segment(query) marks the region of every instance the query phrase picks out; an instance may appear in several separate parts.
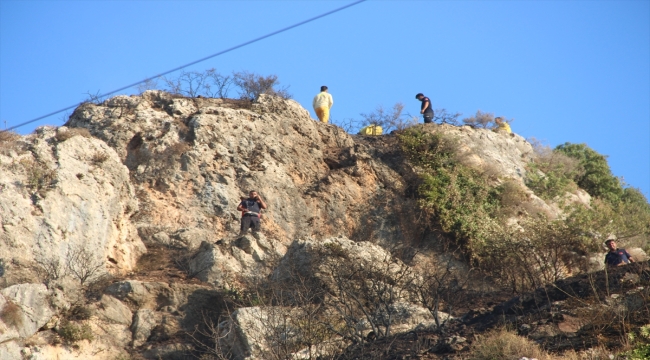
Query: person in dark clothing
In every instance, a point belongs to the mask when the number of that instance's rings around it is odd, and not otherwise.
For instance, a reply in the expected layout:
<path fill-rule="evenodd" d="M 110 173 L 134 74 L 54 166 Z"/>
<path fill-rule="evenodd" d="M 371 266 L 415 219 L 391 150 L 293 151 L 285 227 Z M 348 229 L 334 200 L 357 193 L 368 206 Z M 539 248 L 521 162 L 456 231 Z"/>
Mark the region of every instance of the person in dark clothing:
<path fill-rule="evenodd" d="M 434 115 L 430 99 L 422 94 L 423 93 L 419 93 L 416 95 L 416 99 L 420 100 L 422 102 L 421 107 L 421 114 L 423 114 L 424 122 L 425 123 L 432 123 L 432 122 Z"/>
<path fill-rule="evenodd" d="M 620 266 L 628 264 L 635 261 L 625 249 L 621 249 L 617 248 L 617 245 L 614 239 L 608 239 L 605 243 L 609 250 L 610 250 L 607 254 L 605 258 L 605 264 L 609 266 Z"/>
<path fill-rule="evenodd" d="M 259 231 L 261 226 L 260 222 L 261 210 L 267 208 L 267 206 L 256 191 L 253 190 L 249 192 L 249 198 L 242 200 L 237 209 L 237 210 L 242 212 L 241 225 L 240 233 L 242 234 L 248 231 L 249 228 L 253 228 L 253 232 Z"/>

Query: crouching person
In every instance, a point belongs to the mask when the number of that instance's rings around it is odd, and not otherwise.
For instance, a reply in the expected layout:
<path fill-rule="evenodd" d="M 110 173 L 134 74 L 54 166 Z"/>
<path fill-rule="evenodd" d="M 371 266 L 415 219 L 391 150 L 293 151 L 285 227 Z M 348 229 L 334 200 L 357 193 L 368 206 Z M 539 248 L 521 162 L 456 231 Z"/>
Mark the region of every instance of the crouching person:
<path fill-rule="evenodd" d="M 260 222 L 261 210 L 267 208 L 267 206 L 256 191 L 253 190 L 249 192 L 249 199 L 243 199 L 237 208 L 237 210 L 242 212 L 240 234 L 246 233 L 251 227 L 254 233 L 255 232 L 259 231 L 261 226 Z"/>
<path fill-rule="evenodd" d="M 609 266 L 621 266 L 626 265 L 635 261 L 626 250 L 622 248 L 618 248 L 616 243 L 614 239 L 608 239 L 605 243 L 609 251 L 606 255 L 605 260 L 605 264 Z"/>

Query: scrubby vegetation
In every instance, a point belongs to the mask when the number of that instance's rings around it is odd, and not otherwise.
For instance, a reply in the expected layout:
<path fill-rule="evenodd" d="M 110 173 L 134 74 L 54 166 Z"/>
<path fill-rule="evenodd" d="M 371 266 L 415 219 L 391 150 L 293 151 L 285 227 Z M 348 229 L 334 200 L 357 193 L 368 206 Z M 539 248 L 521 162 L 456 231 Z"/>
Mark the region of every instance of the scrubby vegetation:
<path fill-rule="evenodd" d="M 250 101 L 254 101 L 258 99 L 260 95 L 265 94 L 279 96 L 285 99 L 290 99 L 291 95 L 288 91 L 288 87 L 281 87 L 277 75 L 270 75 L 266 76 L 247 71 L 235 72 L 229 75 L 222 74 L 211 68 L 202 72 L 196 71 L 183 71 L 175 77 L 163 77 L 159 79 L 152 79 L 140 85 L 137 89 L 142 92 L 146 90 L 159 89 L 167 91 L 174 95 L 188 97 L 192 98 L 201 96 L 205 97 L 225 99 L 229 96 L 230 92 L 233 88 L 237 91 L 240 99 Z M 159 80 L 165 84 L 160 87 Z"/>
<path fill-rule="evenodd" d="M 73 344 L 80 341 L 84 340 L 93 341 L 94 339 L 91 327 L 87 324 L 79 325 L 73 322 L 67 320 L 62 322 L 59 327 L 57 332 L 65 344 Z"/>
<path fill-rule="evenodd" d="M 456 244 L 461 246 L 467 258 L 472 263 L 514 291 L 526 291 L 557 280 L 586 266 L 584 257 L 588 252 L 599 251 L 606 236 L 613 235 L 639 246 L 647 246 L 650 233 L 650 206 L 644 196 L 636 189 L 623 187 L 611 173 L 603 157 L 584 145 L 565 144 L 552 151 L 539 149 L 536 161 L 530 165 L 528 186 L 545 199 L 559 201 L 567 193 L 583 187 L 593 198 L 590 207 L 575 205 L 565 207 L 565 217 L 553 219 L 544 214 L 530 214 L 520 205 L 525 202 L 526 194 L 518 183 L 507 179 L 492 179 L 490 173 L 465 165 L 459 157 L 457 140 L 438 132 L 427 132 L 419 128 L 411 128 L 399 134 L 399 141 L 406 157 L 416 169 L 420 179 L 418 190 L 419 205 L 427 217 L 420 223 L 424 226 L 438 225 Z M 507 222 L 512 215 L 518 219 L 516 226 Z"/>
<path fill-rule="evenodd" d="M 469 359 L 474 360 L 518 360 L 523 357 L 532 358 L 536 358 L 540 360 L 550 360 L 548 355 L 533 341 L 524 337 L 519 336 L 513 332 L 503 329 L 499 329 L 479 337 L 473 345 Z"/>

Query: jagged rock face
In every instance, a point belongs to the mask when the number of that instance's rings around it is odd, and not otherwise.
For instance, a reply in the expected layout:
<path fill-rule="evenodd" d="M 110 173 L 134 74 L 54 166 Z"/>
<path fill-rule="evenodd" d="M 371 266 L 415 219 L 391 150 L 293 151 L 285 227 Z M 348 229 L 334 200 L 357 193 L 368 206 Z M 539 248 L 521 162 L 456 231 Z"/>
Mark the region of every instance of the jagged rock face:
<path fill-rule="evenodd" d="M 486 129 L 474 129 L 468 126 L 455 126 L 444 124 L 437 127 L 435 130 L 447 134 L 451 135 L 459 139 L 461 146 L 460 150 L 461 156 L 465 157 L 464 161 L 476 167 L 482 167 L 491 166 L 495 168 L 494 172 L 503 178 L 513 178 L 523 180 L 526 173 L 526 166 L 534 158 L 534 153 L 531 144 L 522 137 L 516 134 L 507 134 L 503 132 L 496 132 Z"/>
<path fill-rule="evenodd" d="M 116 149 L 138 184 L 138 194 L 142 202 L 140 219 L 147 221 L 139 226 L 158 235 L 161 230 L 173 238 L 180 238 L 179 232 L 194 231 L 189 246 L 196 248 L 203 241 L 214 241 L 222 237 L 231 237 L 238 231 L 240 214 L 236 210 L 240 197 L 256 189 L 268 204 L 263 225 L 267 234 L 286 245 L 297 236 L 351 234 L 360 229 L 360 219 L 377 210 L 371 200 L 386 197 L 403 185 L 401 176 L 380 161 L 371 157 L 363 146 L 355 145 L 351 136 L 335 126 L 315 123 L 298 103 L 265 96 L 250 109 L 236 109 L 219 99 L 173 99 L 167 93 L 151 91 L 140 97 L 116 97 L 100 105 L 84 105 L 75 112 L 69 122 L 69 126 L 84 127 Z M 387 227 L 390 217 L 383 213 L 377 228 Z M 397 229 L 387 229 L 394 238 Z"/>
<path fill-rule="evenodd" d="M 352 137 L 337 127 L 313 121 L 306 110 L 294 101 L 263 95 L 258 102 L 243 108 L 231 100 L 196 98 L 175 98 L 161 91 L 149 91 L 140 96 L 117 96 L 100 105 L 86 104 L 77 109 L 70 119 L 68 126 L 84 128 L 113 147 L 129 170 L 140 204 L 140 210 L 132 219 L 145 242 L 186 248 L 198 252 L 191 264 L 202 280 L 221 285 L 230 285 L 234 274 L 267 273 L 266 259 L 280 257 L 294 239 L 307 237 L 322 238 L 343 235 L 356 241 L 370 240 L 385 244 L 395 243 L 419 236 L 412 220 L 417 216 L 415 199 L 406 196 L 408 179 L 414 173 L 404 162 L 394 137 L 383 137 L 383 149 L 363 139 Z M 523 184 L 526 165 L 534 155 L 531 145 L 518 135 L 512 136 L 487 130 L 443 125 L 421 127 L 426 131 L 442 132 L 459 139 L 464 163 L 479 168 L 489 168 L 501 179 L 514 179 Z M 235 210 L 241 198 L 250 190 L 257 190 L 269 205 L 262 220 L 267 248 L 250 237 L 251 248 L 238 239 L 240 213 Z M 529 206 L 555 218 L 561 214 L 561 209 L 548 204 L 529 192 Z M 221 239 L 222 246 L 210 246 Z"/>
<path fill-rule="evenodd" d="M 36 134 L 25 137 L 23 141 L 28 151 L 12 151 L 0 156 L 0 256 L 6 265 L 4 276 L 10 282 L 34 281 L 36 263 L 52 265 L 60 270 L 68 261 L 71 250 L 82 249 L 96 257 L 94 261 L 103 268 L 99 272 L 125 273 L 133 269 L 138 258 L 146 250 L 129 218 L 138 208 L 126 167 L 122 165 L 115 151 L 100 140 L 76 135 L 61 141 L 62 137 L 57 138 L 57 134 L 65 133 L 68 129 L 40 128 Z"/>

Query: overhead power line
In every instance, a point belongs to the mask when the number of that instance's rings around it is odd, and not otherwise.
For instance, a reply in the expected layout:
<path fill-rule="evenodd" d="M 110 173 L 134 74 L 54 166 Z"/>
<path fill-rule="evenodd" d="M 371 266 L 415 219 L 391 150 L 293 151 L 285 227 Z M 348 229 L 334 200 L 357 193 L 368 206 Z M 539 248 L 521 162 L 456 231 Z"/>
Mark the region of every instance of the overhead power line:
<path fill-rule="evenodd" d="M 126 89 L 136 86 L 140 84 L 157 78 L 193 65 L 221 55 L 240 48 L 254 43 L 289 30 L 343 10 L 368 0 L 359 0 L 319 15 L 262 36 L 235 46 L 186 64 L 147 78 L 137 82 L 127 85 L 106 93 L 95 96 L 100 99 Z M 9 131 L 48 117 L 77 107 L 84 102 L 80 102 L 62 109 L 50 113 L 19 124 L 8 128 L 2 131 Z"/>

